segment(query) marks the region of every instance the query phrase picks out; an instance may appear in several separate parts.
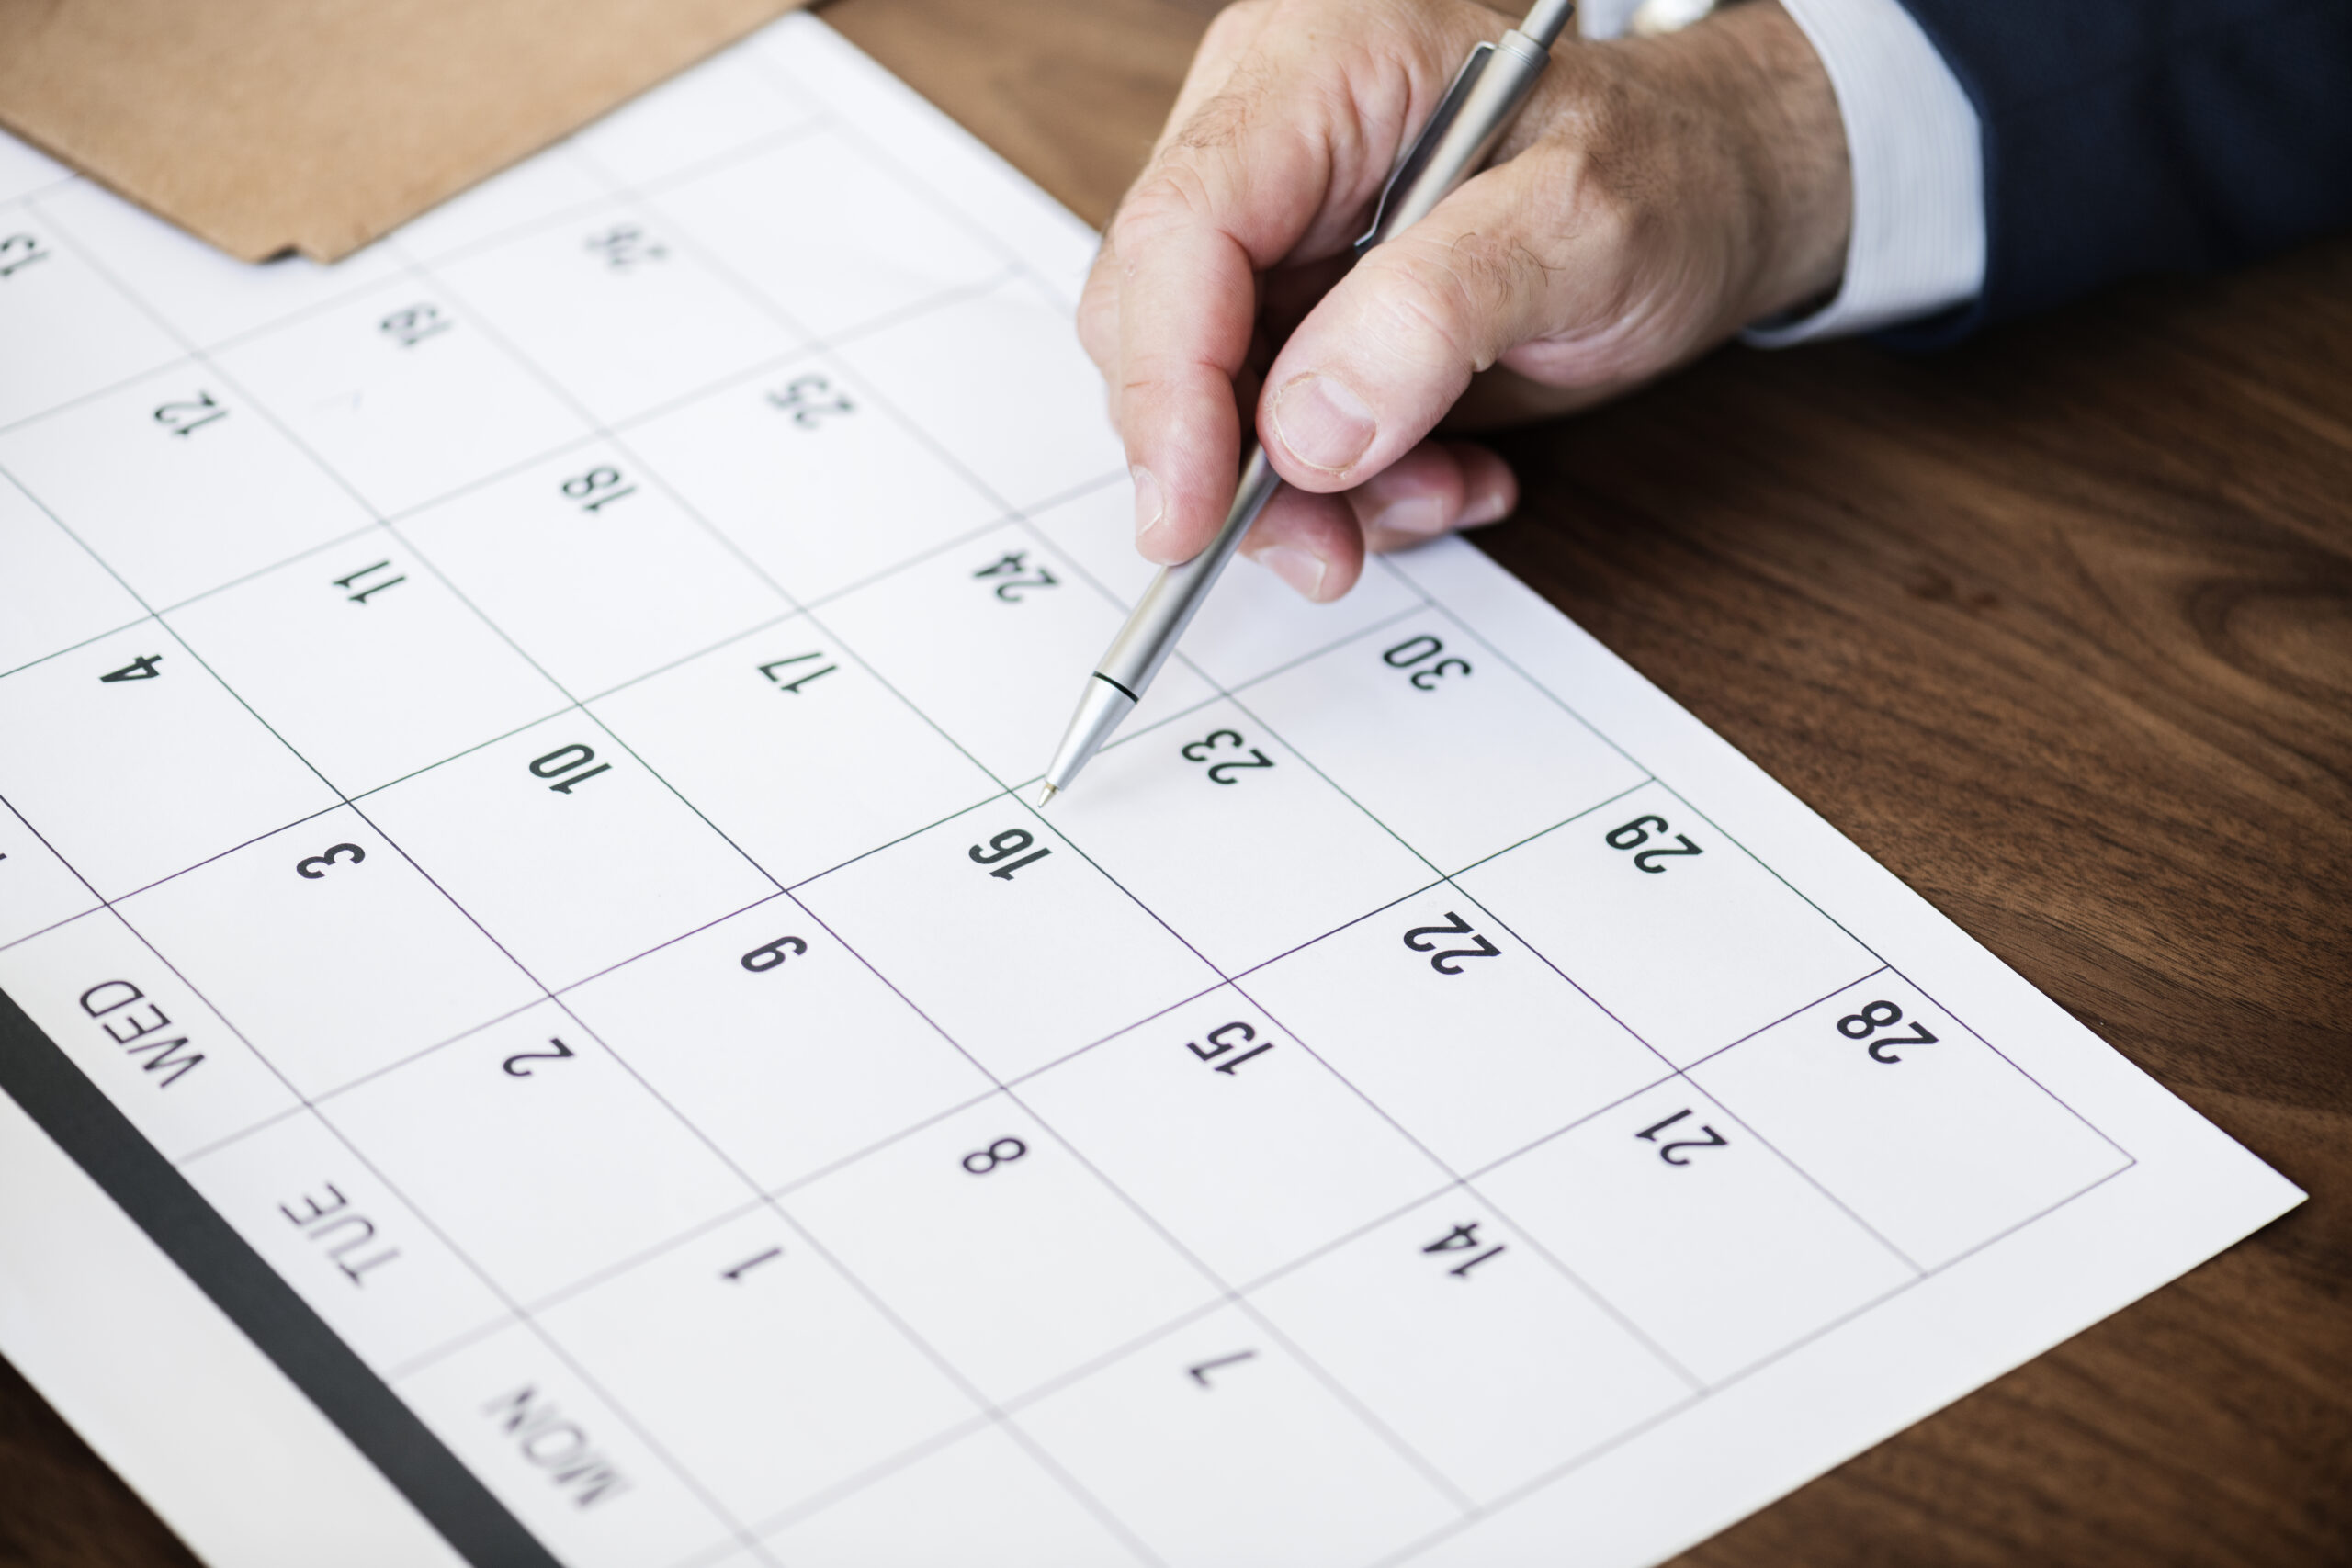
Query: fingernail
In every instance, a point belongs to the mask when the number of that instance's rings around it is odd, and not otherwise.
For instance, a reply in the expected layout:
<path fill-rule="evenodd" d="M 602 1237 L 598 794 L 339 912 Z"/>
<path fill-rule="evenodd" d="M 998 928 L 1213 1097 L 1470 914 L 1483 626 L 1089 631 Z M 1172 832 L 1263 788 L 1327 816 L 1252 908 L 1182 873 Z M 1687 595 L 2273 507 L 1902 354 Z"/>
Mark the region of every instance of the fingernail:
<path fill-rule="evenodd" d="M 1458 522 L 1458 526 L 1464 527 L 1477 526 L 1499 521 L 1508 514 L 1510 508 L 1510 498 L 1499 489 L 1472 501 L 1465 508 Z"/>
<path fill-rule="evenodd" d="M 1272 572 L 1288 586 L 1311 602 L 1319 602 L 1319 592 L 1326 572 L 1325 563 L 1318 558 L 1305 550 L 1290 547 L 1275 547 L 1263 551 L 1254 558 L 1258 563 Z"/>
<path fill-rule="evenodd" d="M 1385 529 L 1419 537 L 1430 537 L 1446 531 L 1448 521 L 1442 502 L 1432 496 L 1409 496 L 1397 499 L 1377 509 L 1367 520 L 1367 527 L 1374 529 Z"/>
<path fill-rule="evenodd" d="M 1134 489 L 1135 521 L 1137 544 L 1141 546 L 1164 519 L 1164 506 L 1159 485 L 1149 469 L 1140 465 L 1131 466 L 1131 478 Z"/>
<path fill-rule="evenodd" d="M 1345 383 L 1327 375 L 1309 373 L 1295 378 L 1279 390 L 1270 411 L 1276 435 L 1290 454 L 1304 465 L 1334 474 L 1345 472 L 1364 454 L 1377 433 L 1372 410 Z"/>

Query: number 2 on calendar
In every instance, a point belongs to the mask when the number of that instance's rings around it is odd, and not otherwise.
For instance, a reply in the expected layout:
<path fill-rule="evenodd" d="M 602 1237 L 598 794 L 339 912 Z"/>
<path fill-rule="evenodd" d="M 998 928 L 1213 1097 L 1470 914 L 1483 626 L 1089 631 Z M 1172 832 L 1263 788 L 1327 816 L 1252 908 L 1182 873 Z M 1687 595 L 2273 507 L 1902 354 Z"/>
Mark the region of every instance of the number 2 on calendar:
<path fill-rule="evenodd" d="M 1229 785 L 1238 782 L 1240 771 L 1271 768 L 1275 764 L 1261 750 L 1249 746 L 1239 732 L 1220 728 L 1201 739 L 1186 743 L 1180 750 L 1185 761 L 1206 764 L 1206 773 L 1212 784 Z"/>
<path fill-rule="evenodd" d="M 1723 1147 L 1728 1146 L 1728 1140 L 1710 1125 L 1702 1123 L 1661 1143 L 1660 1136 L 1692 1116 L 1693 1112 L 1686 1108 L 1634 1134 L 1637 1139 L 1657 1144 L 1659 1158 L 1667 1164 L 1687 1168 L 1690 1162 L 1690 1155 L 1681 1151 Z"/>
<path fill-rule="evenodd" d="M 1441 975 L 1456 976 L 1464 973 L 1458 960 L 1499 957 L 1499 950 L 1487 939 L 1478 933 L 1456 912 L 1447 911 L 1444 925 L 1414 928 L 1404 933 L 1403 945 L 1417 953 L 1430 953 L 1440 940 L 1457 937 L 1466 939 L 1473 946 L 1447 946 L 1434 953 L 1430 965 Z"/>
<path fill-rule="evenodd" d="M 1866 1049 L 1871 1060 L 1883 1065 L 1897 1065 L 1905 1059 L 1892 1047 L 1935 1044 L 1939 1038 L 1917 1020 L 1911 1021 L 1911 1032 L 1871 1038 L 1881 1030 L 1889 1030 L 1905 1021 L 1902 1009 L 1892 1001 L 1877 1000 L 1865 1004 L 1859 1012 L 1840 1018 L 1837 1026 L 1840 1034 L 1850 1040 L 1870 1042 Z"/>
<path fill-rule="evenodd" d="M 1702 854 L 1703 851 L 1686 835 L 1675 832 L 1668 840 L 1669 824 L 1657 815 L 1645 814 L 1606 833 L 1605 840 L 1611 848 L 1623 852 L 1634 851 L 1634 864 L 1643 873 L 1658 874 L 1667 871 L 1664 857 Z M 1653 833 L 1657 837 L 1653 848 L 1641 847 L 1653 842 Z"/>

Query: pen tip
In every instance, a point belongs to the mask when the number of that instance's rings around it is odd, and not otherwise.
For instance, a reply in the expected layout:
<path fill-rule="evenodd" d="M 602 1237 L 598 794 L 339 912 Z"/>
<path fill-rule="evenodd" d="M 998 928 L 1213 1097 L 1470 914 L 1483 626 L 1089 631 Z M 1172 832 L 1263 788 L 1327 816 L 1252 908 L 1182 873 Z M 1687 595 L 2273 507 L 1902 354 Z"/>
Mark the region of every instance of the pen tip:
<path fill-rule="evenodd" d="M 1046 782 L 1042 784 L 1042 790 L 1037 807 L 1041 810 L 1054 799 L 1059 791 L 1051 782 Z"/>

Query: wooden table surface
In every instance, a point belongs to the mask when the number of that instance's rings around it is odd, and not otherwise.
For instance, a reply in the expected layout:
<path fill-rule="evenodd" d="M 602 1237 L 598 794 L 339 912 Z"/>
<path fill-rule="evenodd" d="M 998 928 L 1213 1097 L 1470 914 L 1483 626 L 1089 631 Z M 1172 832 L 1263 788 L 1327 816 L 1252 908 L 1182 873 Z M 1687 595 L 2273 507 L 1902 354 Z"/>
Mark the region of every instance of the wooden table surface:
<path fill-rule="evenodd" d="M 2310 1202 L 2225 1255 L 1689 1553 L 1690 1566 L 2352 1563 L 2352 241 L 2335 241 L 2229 277 L 2137 287 L 1926 360 L 1843 343 L 1770 355 L 1735 349 L 1611 410 L 1508 438 L 1527 493 L 1518 518 L 1477 536 L 1484 546 L 2123 1053 L 2310 1192 Z M 1213 4 L 1203 0 L 837 0 L 826 17 L 1097 224 L 1139 165 Z M 186 1567 L 194 1561 L 12 1371 L 0 1362 L 0 1565 Z"/>

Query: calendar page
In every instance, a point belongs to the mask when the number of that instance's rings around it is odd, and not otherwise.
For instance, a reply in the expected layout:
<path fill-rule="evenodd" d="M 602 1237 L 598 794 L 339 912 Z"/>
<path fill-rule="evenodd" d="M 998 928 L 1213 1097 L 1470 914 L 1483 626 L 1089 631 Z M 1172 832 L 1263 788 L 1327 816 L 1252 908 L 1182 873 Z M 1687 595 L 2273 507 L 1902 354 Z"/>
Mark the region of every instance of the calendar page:
<path fill-rule="evenodd" d="M 2144 1293 L 2291 1206 L 2301 1195 L 2078 1025 L 1588 636 L 1458 540 L 1375 563 L 1342 603 L 1313 608 L 1238 564 L 1116 742 L 1045 813 L 1035 784 L 1085 673 L 1143 586 L 1120 452 L 1069 322 L 1091 235 L 817 20 L 796 17 L 338 266 L 233 265 L 13 143 L 0 161 L 0 1345 L 213 1562 L 762 1568 L 1642 1564 L 1671 1554 Z"/>

